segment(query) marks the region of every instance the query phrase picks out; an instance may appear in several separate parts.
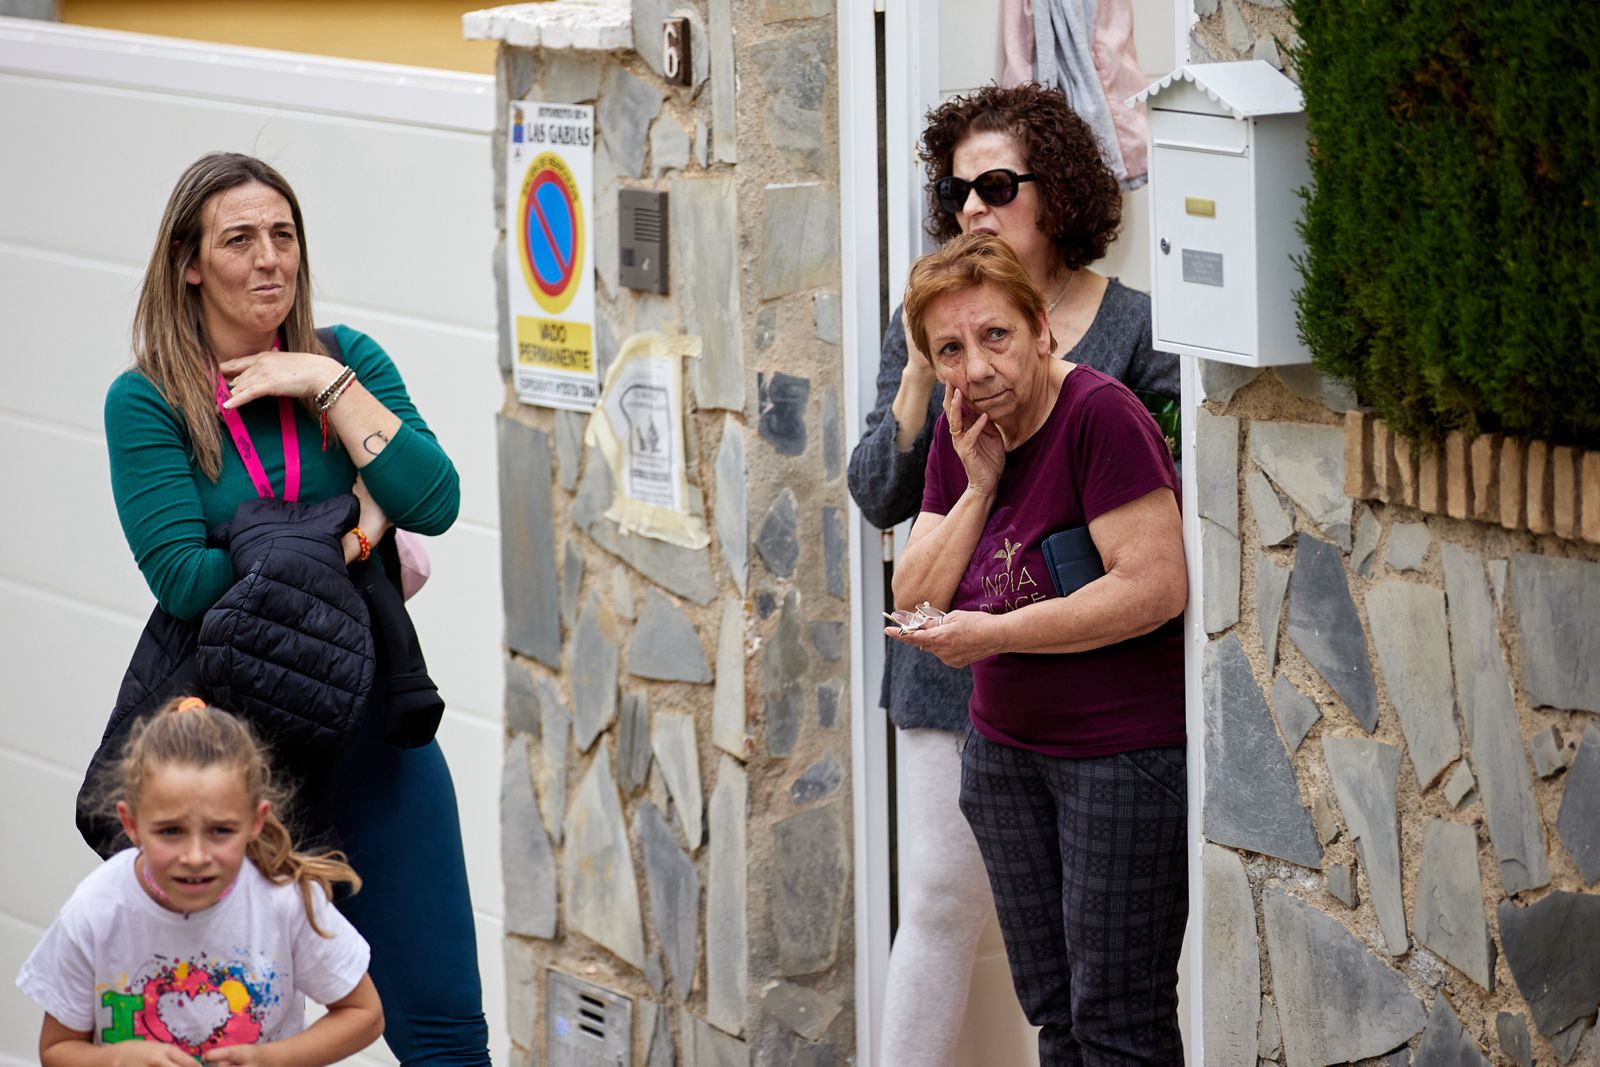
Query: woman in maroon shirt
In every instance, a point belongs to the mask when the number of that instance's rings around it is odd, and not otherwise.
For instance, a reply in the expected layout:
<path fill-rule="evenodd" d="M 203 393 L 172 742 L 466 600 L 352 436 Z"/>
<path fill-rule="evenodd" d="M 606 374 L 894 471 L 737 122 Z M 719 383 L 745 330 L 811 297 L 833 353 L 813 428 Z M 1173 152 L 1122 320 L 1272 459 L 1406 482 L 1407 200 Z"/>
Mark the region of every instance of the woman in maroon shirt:
<path fill-rule="evenodd" d="M 1188 596 L 1174 468 L 1159 428 L 1125 385 L 1089 367 L 1055 359 L 1044 299 L 1011 249 L 997 237 L 968 234 L 915 264 L 903 304 L 907 331 L 945 389 L 944 411 L 934 430 L 922 507 L 893 580 L 897 607 L 910 610 L 926 602 L 947 613 L 935 624 L 887 633 L 974 672 L 970 724 L 962 761 L 961 805 L 984 855 L 1020 1002 L 1040 1033 L 1041 1064 L 1182 1063 L 1177 1013 L 1177 965 L 1186 917 L 1186 829 L 1181 615 Z M 1064 596 L 1056 593 L 1041 545 L 1053 533 L 1085 526 L 1106 573 Z"/>

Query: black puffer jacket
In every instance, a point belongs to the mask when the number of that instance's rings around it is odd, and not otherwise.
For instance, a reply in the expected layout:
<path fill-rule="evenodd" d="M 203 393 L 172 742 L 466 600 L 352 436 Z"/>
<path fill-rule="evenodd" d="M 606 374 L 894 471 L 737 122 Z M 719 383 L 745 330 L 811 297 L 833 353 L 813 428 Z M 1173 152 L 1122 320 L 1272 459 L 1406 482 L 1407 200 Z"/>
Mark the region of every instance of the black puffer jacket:
<path fill-rule="evenodd" d="M 197 653 L 201 688 L 212 702 L 244 716 L 266 732 L 277 748 L 320 753 L 343 751 L 354 740 L 367 706 L 376 664 L 369 614 L 346 569 L 340 537 L 356 523 L 360 508 L 355 496 L 345 495 L 312 504 L 260 499 L 245 502 L 214 539 L 228 544 L 237 581 L 202 618 Z"/>
<path fill-rule="evenodd" d="M 396 582 L 398 563 L 390 536 L 376 550 L 388 570 L 366 563 L 346 569 L 338 539 L 357 519 L 359 503 L 348 495 L 313 504 L 258 500 L 242 503 L 233 520 L 212 535 L 229 546 L 238 581 L 198 623 L 181 621 L 157 607 L 146 624 L 119 689 L 117 700 L 78 797 L 77 826 L 91 848 L 106 857 L 125 845 L 120 825 L 101 802 L 106 773 L 116 764 L 133 724 L 176 696 L 195 695 L 246 716 L 273 748 L 275 767 L 297 789 L 308 786 L 300 807 L 320 823 L 327 815 L 318 800 L 337 754 L 351 744 L 368 713 L 381 716 L 383 737 L 399 747 L 416 747 L 431 740 L 444 706 L 430 678 Z M 300 831 L 316 837 L 329 827 L 301 825 Z"/>

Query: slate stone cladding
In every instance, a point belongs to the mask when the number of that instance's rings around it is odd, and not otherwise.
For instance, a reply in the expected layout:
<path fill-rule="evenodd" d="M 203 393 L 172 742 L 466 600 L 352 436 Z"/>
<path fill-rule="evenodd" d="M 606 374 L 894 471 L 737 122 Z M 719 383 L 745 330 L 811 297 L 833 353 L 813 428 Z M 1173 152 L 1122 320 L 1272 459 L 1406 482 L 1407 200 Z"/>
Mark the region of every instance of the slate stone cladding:
<path fill-rule="evenodd" d="M 515 5 L 466 15 L 467 35 L 500 40 L 496 108 L 502 122 L 513 99 L 595 107 L 594 184 L 588 211 L 595 277 L 594 349 L 602 372 L 625 338 L 648 328 L 700 337 L 701 356 L 685 360 L 683 422 L 689 509 L 703 518 L 711 543 L 695 550 L 623 531 L 608 516 L 616 487 L 602 452 L 585 443 L 585 416 L 506 402 L 499 423 L 508 677 L 501 833 L 513 1063 L 547 1063 L 543 987 L 549 967 L 576 974 L 634 999 L 633 1063 L 650 1066 L 844 1062 L 856 1047 L 853 999 L 848 506 L 844 483 L 843 332 L 838 245 L 838 112 L 835 5 L 821 0 L 634 0 L 630 3 Z M 636 292 L 620 285 L 618 196 L 625 187 L 667 193 L 668 293 Z M 659 43 L 663 18 L 689 19 L 690 85 L 666 82 Z M 511 372 L 503 246 L 496 258 L 503 375 Z M 495 215 L 504 222 L 504 130 L 495 136 Z"/>
<path fill-rule="evenodd" d="M 1575 507 L 1544 500 L 1528 519 L 1526 444 L 1463 442 L 1419 459 L 1308 369 L 1206 373 L 1196 452 L 1204 518 L 1239 544 L 1224 580 L 1205 579 L 1206 595 L 1240 581 L 1236 604 L 1206 604 L 1206 619 L 1237 619 L 1208 635 L 1201 674 L 1204 712 L 1203 861 L 1207 948 L 1203 962 L 1207 1063 L 1589 1064 L 1595 1062 L 1600 939 L 1600 660 L 1600 547 L 1583 539 L 1584 484 L 1578 476 Z M 1523 493 L 1510 524 L 1487 501 Z"/>

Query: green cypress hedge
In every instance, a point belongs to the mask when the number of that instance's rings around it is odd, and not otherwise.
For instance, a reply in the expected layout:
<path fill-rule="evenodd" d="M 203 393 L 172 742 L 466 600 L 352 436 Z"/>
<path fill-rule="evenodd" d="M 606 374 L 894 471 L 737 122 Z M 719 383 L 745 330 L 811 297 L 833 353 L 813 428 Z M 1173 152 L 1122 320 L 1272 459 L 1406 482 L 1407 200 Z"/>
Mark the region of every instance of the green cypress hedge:
<path fill-rule="evenodd" d="M 1362 399 L 1408 436 L 1430 439 L 1450 430 L 1493 431 L 1600 448 L 1600 37 L 1600 5 L 1543 0 L 1291 0 L 1302 41 L 1295 60 L 1307 104 L 1313 180 L 1302 228 L 1307 243 L 1299 303 L 1300 328 L 1318 366 L 1354 386 Z"/>

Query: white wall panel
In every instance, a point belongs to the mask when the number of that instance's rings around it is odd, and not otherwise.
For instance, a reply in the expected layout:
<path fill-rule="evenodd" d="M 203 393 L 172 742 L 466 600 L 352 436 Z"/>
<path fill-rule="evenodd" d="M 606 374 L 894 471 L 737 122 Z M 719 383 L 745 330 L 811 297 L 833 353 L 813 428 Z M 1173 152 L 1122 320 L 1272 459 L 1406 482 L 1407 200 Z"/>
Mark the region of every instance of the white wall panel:
<path fill-rule="evenodd" d="M 512 1062 L 509 1052 L 509 1024 L 503 952 L 504 929 L 501 920 L 481 913 L 477 917 L 476 929 L 484 1008 L 491 1036 L 491 1050 L 494 1062 L 504 1065 Z"/>
<path fill-rule="evenodd" d="M 7 151 L 0 166 L 0 188 L 35 204 L 42 198 L 61 204 L 61 212 L 7 212 L 0 239 L 35 248 L 116 262 L 143 270 L 167 195 L 183 168 L 207 150 L 233 150 L 257 155 L 276 167 L 294 187 L 305 213 L 307 244 L 319 297 L 477 327 L 493 323 L 494 295 L 489 279 L 494 231 L 489 143 L 486 136 L 133 91 L 122 88 L 0 76 L 8 102 L 0 122 L 0 143 L 49 145 L 44 155 Z M 62 130 L 85 132 L 82 137 L 61 137 Z"/>
<path fill-rule="evenodd" d="M 412 602 L 412 615 L 433 678 L 451 709 L 499 729 L 503 718 L 503 604 L 501 599 L 499 534 L 496 529 L 459 524 L 444 536 L 427 542 L 435 576 Z M 498 782 L 498 753 L 492 777 Z"/>
<path fill-rule="evenodd" d="M 301 200 L 312 245 L 319 298 L 479 329 L 494 329 L 495 301 L 492 273 L 496 221 L 493 216 L 492 172 L 488 137 L 357 122 L 324 122 L 294 124 L 295 152 L 286 152 L 281 168 L 288 177 L 305 162 L 305 179 L 290 177 Z"/>
<path fill-rule="evenodd" d="M 0 984 L 0 1067 L 21 1067 L 38 1064 L 38 1040 L 41 1024 L 41 1014 L 35 1005 L 17 989 L 14 983 L 15 974 L 42 934 L 44 929 L 24 923 L 0 913 L 0 959 L 9 964 L 16 962 L 5 975 L 6 981 Z"/>
<path fill-rule="evenodd" d="M 0 913 L 43 930 L 55 916 L 76 885 L 99 862 L 75 830 L 74 802 L 81 776 L 8 751 L 0 750 L 0 781 L 10 795 L 0 809 L 0 841 L 10 842 L 5 850 L 7 873 L 0 881 Z M 12 979 L 22 961 L 20 957 L 6 973 Z"/>
<path fill-rule="evenodd" d="M 5 680 L 5 696 L 0 718 L 4 722 L 2 752 L 6 750 L 47 763 L 66 773 L 81 774 L 97 746 L 129 656 L 143 624 L 143 619 L 87 609 L 84 605 L 8 582 L 0 583 L 0 597 L 9 605 L 0 618 L 0 677 Z M 8 786 L 0 783 L 0 796 L 8 793 Z"/>
<path fill-rule="evenodd" d="M 414 606 L 424 650 L 450 707 L 442 734 L 458 791 L 494 1055 L 501 1062 L 507 1050 L 498 845 L 498 786 L 501 749 L 502 632 L 494 414 L 505 398 L 495 358 L 490 79 L 0 21 L 0 324 L 7 338 L 0 362 L 7 386 L 0 405 L 0 495 L 32 520 L 0 523 L 0 832 L 0 857 L 26 855 L 27 878 L 9 861 L 0 874 L 0 973 L 11 976 L 93 859 L 72 825 L 73 797 L 152 599 L 120 534 L 110 493 L 101 411 L 107 384 L 128 362 L 132 306 L 166 196 L 181 170 L 205 150 L 228 149 L 259 155 L 283 171 L 303 200 L 319 322 L 342 321 L 373 334 L 396 360 L 418 405 L 455 460 L 463 485 L 462 520 L 431 544 L 436 576 Z M 8 981 L 0 984 L 0 1064 L 35 1062 L 38 1012 Z M 381 1046 L 357 1062 L 394 1064 Z"/>
<path fill-rule="evenodd" d="M 107 454 L 102 439 L 12 415 L 0 415 L 0 454 L 8 457 L 0 474 L 0 493 L 6 501 L 27 502 L 25 513 L 35 516 L 35 521 L 6 522 L 0 530 L 0 577 L 102 608 L 144 618 L 154 603 L 123 537 L 110 493 Z"/>
<path fill-rule="evenodd" d="M 0 244 L 0 290 L 12 312 L 5 315 L 7 346 L 16 352 L 5 359 L 28 372 L 8 375 L 4 391 L 0 393 L 0 413 L 15 413 L 61 423 L 99 438 L 103 433 L 102 404 L 108 383 L 130 364 L 129 328 L 137 297 L 139 271 L 125 265 L 42 251 L 26 246 Z M 12 212 L 0 224 L 0 232 L 8 226 Z"/>
<path fill-rule="evenodd" d="M 500 860 L 500 825 L 498 817 L 483 818 L 483 812 L 497 812 L 504 737 L 498 724 L 490 725 L 450 709 L 441 725 L 438 742 L 450 761 L 460 811 L 472 905 L 477 914 L 498 919 L 503 916 L 503 895 Z"/>

